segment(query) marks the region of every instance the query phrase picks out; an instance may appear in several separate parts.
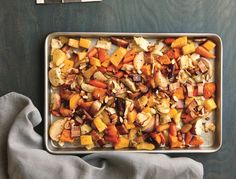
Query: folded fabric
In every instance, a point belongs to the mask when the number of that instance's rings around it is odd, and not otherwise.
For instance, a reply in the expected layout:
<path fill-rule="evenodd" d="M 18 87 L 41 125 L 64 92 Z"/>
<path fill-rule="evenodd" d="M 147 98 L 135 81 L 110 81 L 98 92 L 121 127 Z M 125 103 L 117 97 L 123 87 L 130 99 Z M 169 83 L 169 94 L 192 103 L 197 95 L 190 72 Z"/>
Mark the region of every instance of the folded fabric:
<path fill-rule="evenodd" d="M 42 120 L 39 111 L 35 108 L 30 99 L 22 95 L 15 93 L 10 93 L 0 98 L 0 124 L 1 128 L 0 133 L 0 178 L 23 179 L 71 179 L 96 178 L 96 179 L 137 178 L 161 178 L 165 179 L 170 178 L 189 178 L 194 179 L 203 178 L 203 168 L 202 164 L 188 158 L 171 158 L 165 155 L 159 154 L 141 154 L 112 153 L 106 152 L 99 154 L 91 154 L 81 158 L 79 156 L 67 155 L 53 155 L 47 152 L 43 146 L 43 139 L 39 134 L 34 131 L 34 127 L 38 125 Z"/>

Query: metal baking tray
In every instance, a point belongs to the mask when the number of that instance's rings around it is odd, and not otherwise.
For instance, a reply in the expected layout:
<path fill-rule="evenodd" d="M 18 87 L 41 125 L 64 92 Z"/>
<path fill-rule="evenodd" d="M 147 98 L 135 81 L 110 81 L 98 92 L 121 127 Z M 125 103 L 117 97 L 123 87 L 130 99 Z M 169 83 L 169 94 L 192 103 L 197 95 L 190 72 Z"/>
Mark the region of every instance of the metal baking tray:
<path fill-rule="evenodd" d="M 45 123 L 44 128 L 45 132 L 44 134 L 45 146 L 47 150 L 51 153 L 56 154 L 86 154 L 90 153 L 111 152 L 135 152 L 140 153 L 144 152 L 149 153 L 210 153 L 218 151 L 221 147 L 222 143 L 222 94 L 222 86 L 223 74 L 222 70 L 223 64 L 223 50 L 222 41 L 220 37 L 216 34 L 210 33 L 118 33 L 96 32 L 56 32 L 50 34 L 46 37 L 45 44 L 45 63 L 44 72 L 45 76 L 44 81 L 45 85 L 44 92 L 45 92 L 44 97 L 45 106 L 44 107 L 44 115 Z M 214 76 L 214 80 L 217 86 L 216 98 L 217 108 L 215 112 L 210 116 L 215 123 L 216 127 L 215 133 L 210 132 L 203 136 L 205 141 L 204 145 L 198 147 L 194 147 L 179 149 L 168 149 L 162 148 L 150 151 L 142 150 L 134 150 L 130 149 L 118 150 L 114 150 L 110 148 L 106 148 L 87 150 L 77 146 L 71 145 L 66 145 L 62 147 L 56 145 L 49 137 L 48 132 L 50 124 L 56 119 L 49 113 L 49 103 L 51 88 L 48 78 L 48 72 L 50 57 L 50 52 L 51 48 L 50 43 L 52 39 L 59 36 L 76 37 L 83 37 L 94 38 L 115 36 L 130 37 L 137 36 L 141 36 L 148 39 L 158 39 L 168 37 L 172 37 L 187 36 L 190 38 L 207 38 L 211 40 L 216 43 L 216 47 L 215 51 L 216 59 L 212 60 L 213 69 Z"/>

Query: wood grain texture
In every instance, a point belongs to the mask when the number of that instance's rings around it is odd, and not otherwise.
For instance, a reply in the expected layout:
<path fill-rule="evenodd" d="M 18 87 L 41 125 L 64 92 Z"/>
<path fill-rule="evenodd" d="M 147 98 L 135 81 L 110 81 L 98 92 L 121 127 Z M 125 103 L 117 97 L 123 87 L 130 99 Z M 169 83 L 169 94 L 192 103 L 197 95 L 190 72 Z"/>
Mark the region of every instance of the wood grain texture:
<path fill-rule="evenodd" d="M 43 115 L 43 69 L 44 39 L 48 33 L 56 31 L 96 31 L 119 32 L 211 32 L 219 34 L 223 38 L 224 52 L 224 79 L 223 88 L 224 92 L 223 113 L 223 145 L 220 151 L 212 154 L 174 154 L 170 156 L 183 156 L 190 157 L 204 164 L 205 178 L 236 178 L 236 157 L 235 153 L 236 149 L 236 115 L 235 111 L 236 101 L 236 80 L 235 76 L 236 62 L 236 20 L 236 0 L 230 0 L 168 0 L 164 1 L 158 0 L 104 0 L 100 3 L 88 3 L 56 5 L 47 5 L 43 6 L 35 5 L 35 0 L 1 0 L 0 13 L 0 96 L 8 92 L 15 91 L 25 94 L 31 98 Z M 41 125 L 36 129 L 43 135 L 43 125 Z"/>

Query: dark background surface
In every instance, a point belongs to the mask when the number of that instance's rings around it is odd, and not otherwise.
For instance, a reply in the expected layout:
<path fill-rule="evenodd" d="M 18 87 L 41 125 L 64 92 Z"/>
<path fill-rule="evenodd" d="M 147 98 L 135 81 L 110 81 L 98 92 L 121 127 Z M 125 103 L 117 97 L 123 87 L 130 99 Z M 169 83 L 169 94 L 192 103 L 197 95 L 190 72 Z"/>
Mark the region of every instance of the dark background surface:
<path fill-rule="evenodd" d="M 44 83 L 43 85 L 44 55 L 44 42 L 46 35 L 51 32 L 58 31 L 117 32 L 210 32 L 219 34 L 223 40 L 224 52 L 223 67 L 224 71 L 223 94 L 224 98 L 223 107 L 223 145 L 219 152 L 208 154 L 173 154 L 170 156 L 183 156 L 190 157 L 204 164 L 205 178 L 236 178 L 236 128 L 236 115 L 235 111 L 236 101 L 236 80 L 235 76 L 236 60 L 236 0 L 193 0 L 189 1 L 181 0 L 168 0 L 164 1 L 152 0 L 105 0 L 99 3 L 83 3 L 58 5 L 35 5 L 35 0 L 0 0 L 0 96 L 12 91 L 18 92 L 30 97 L 37 108 L 43 113 L 44 101 L 43 96 Z M 36 129 L 43 135 L 43 123 Z"/>

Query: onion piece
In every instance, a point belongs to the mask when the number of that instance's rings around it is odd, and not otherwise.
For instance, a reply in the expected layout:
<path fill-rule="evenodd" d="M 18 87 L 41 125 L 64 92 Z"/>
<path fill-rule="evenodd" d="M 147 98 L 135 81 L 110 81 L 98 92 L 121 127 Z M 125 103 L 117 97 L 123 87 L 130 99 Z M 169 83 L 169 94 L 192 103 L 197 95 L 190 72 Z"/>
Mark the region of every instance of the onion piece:
<path fill-rule="evenodd" d="M 142 51 L 143 52 L 139 52 L 135 57 L 133 61 L 134 67 L 137 71 L 139 75 L 140 74 L 142 73 L 141 69 L 145 62 L 144 56 L 144 52 Z"/>
<path fill-rule="evenodd" d="M 142 37 L 134 37 L 134 40 L 137 45 L 142 49 L 145 51 L 148 51 L 148 46 L 150 45 L 148 41 Z"/>
<path fill-rule="evenodd" d="M 179 109 L 183 109 L 184 107 L 184 101 L 182 100 L 178 100 L 177 103 L 176 108 Z"/>
<path fill-rule="evenodd" d="M 203 61 L 202 63 L 201 59 L 198 64 L 198 66 L 201 72 L 204 73 L 208 71 L 208 69 L 204 63 Z"/>
<path fill-rule="evenodd" d="M 199 96 L 203 95 L 203 91 L 204 85 L 203 83 L 198 83 L 197 86 L 197 90 L 198 96 Z"/>
<path fill-rule="evenodd" d="M 178 88 L 180 87 L 180 83 L 178 82 L 174 82 L 176 83 L 170 83 L 169 86 L 169 91 L 173 91 Z"/>
<path fill-rule="evenodd" d="M 191 85 L 187 84 L 187 91 L 188 97 L 193 97 L 194 87 Z"/>
<path fill-rule="evenodd" d="M 155 127 L 155 122 L 156 124 L 154 117 L 151 117 L 150 121 L 149 122 L 146 126 L 142 128 L 142 131 L 147 132 L 152 132 L 153 131 Z"/>

